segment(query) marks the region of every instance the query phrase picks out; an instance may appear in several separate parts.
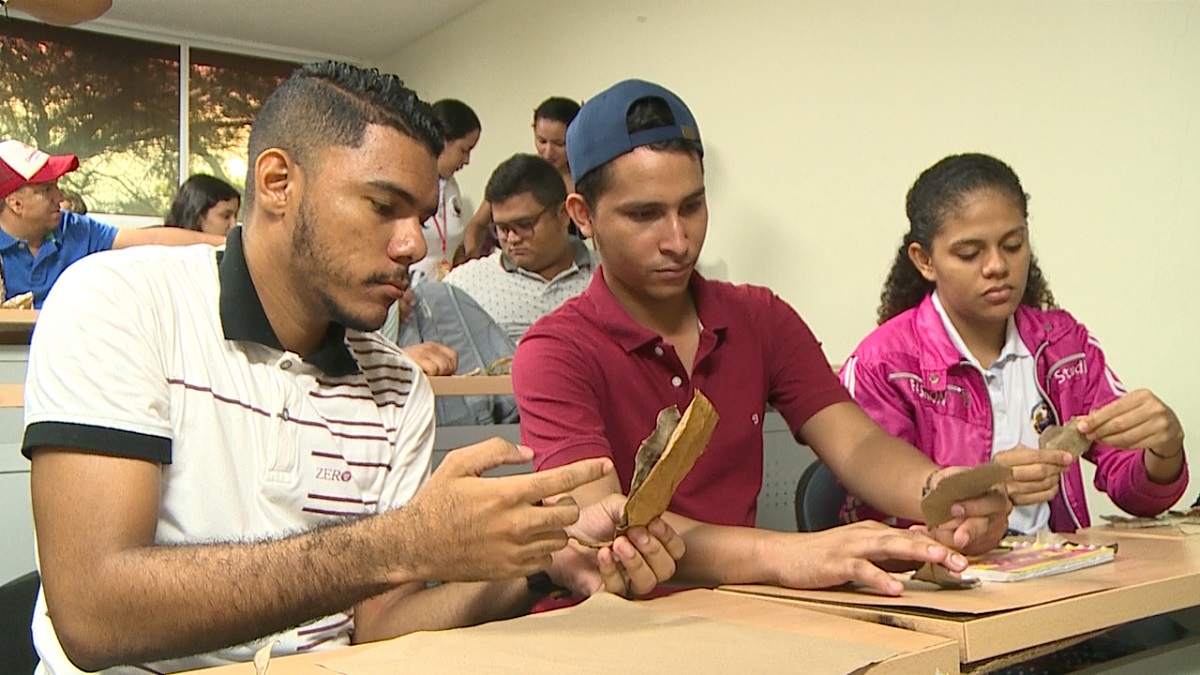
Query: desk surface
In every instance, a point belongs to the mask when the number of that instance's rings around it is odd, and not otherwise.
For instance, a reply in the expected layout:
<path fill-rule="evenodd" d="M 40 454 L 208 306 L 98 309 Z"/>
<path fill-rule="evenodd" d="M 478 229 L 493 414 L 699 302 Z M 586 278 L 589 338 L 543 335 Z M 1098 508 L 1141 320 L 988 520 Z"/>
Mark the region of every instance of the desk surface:
<path fill-rule="evenodd" d="M 893 653 L 870 667 L 870 672 L 880 674 L 926 672 L 958 673 L 956 645 L 949 639 L 812 612 L 770 601 L 706 590 L 694 590 L 635 604 L 677 617 L 684 616 L 716 620 L 744 632 L 746 627 L 765 633 L 782 631 L 798 637 L 784 642 L 826 641 L 863 654 Z M 414 655 L 432 643 L 452 642 L 465 650 L 478 649 L 480 634 L 487 632 L 509 644 L 519 653 L 524 643 L 553 642 L 555 649 L 534 649 L 537 657 L 515 664 L 520 657 L 495 662 L 497 668 L 526 672 L 560 672 L 567 671 L 608 672 L 602 655 L 572 654 L 567 647 L 568 635 L 559 635 L 556 626 L 570 622 L 569 614 L 551 612 L 478 627 L 400 637 L 391 641 L 273 659 L 269 668 L 270 675 L 328 675 L 331 671 L 358 674 L 392 673 L 399 661 L 408 672 L 425 672 L 446 667 L 445 649 L 439 649 L 427 664 Z M 813 657 L 806 660 L 802 654 L 794 654 L 774 665 L 790 672 L 823 672 Z M 247 663 L 200 671 L 206 675 L 249 675 L 255 672 L 252 664 Z M 751 658 L 733 644 L 727 653 L 717 648 L 720 658 L 735 660 Z M 660 663 L 653 659 L 641 661 L 650 672 L 661 672 Z M 676 646 L 674 657 L 687 660 L 686 644 Z M 576 667 L 552 666 L 555 659 L 572 661 Z"/>
<path fill-rule="evenodd" d="M 511 395 L 513 391 L 512 379 L 510 375 L 481 376 L 437 376 L 429 377 L 435 396 L 490 395 Z"/>
<path fill-rule="evenodd" d="M 0 344 L 28 344 L 39 312 L 35 310 L 13 309 L 6 309 L 0 308 Z"/>
<path fill-rule="evenodd" d="M 730 586 L 723 591 L 775 597 L 807 609 L 866 620 L 952 638 L 959 644 L 961 663 L 968 664 L 1080 636 L 1139 619 L 1200 605 L 1200 538 L 1159 538 L 1126 536 L 1110 531 L 1080 531 L 1072 539 L 1086 543 L 1120 543 L 1115 562 L 1037 581 L 1061 579 L 1063 583 L 1094 588 L 1047 602 L 993 612 L 953 613 L 929 609 L 946 600 L 934 600 L 938 594 L 972 592 L 932 590 L 905 594 L 910 606 L 883 606 L 862 603 L 863 594 L 834 591 L 794 591 L 758 586 Z M 836 594 L 860 596 L 854 603 L 836 600 Z"/>

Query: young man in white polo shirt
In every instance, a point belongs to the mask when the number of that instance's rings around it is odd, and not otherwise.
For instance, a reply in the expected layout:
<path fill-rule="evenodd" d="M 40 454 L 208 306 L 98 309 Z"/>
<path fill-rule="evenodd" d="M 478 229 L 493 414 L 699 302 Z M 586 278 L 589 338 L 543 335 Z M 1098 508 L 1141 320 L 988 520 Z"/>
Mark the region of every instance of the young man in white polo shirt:
<path fill-rule="evenodd" d="M 536 155 L 517 154 L 502 163 L 494 170 L 485 188 L 485 197 L 491 205 L 494 232 L 501 247 L 487 257 L 469 261 L 453 269 L 445 278 L 445 282 L 463 289 L 500 325 L 514 342 L 518 342 L 532 324 L 587 288 L 597 264 L 597 258 L 580 239 L 568 235 L 570 221 L 565 208 L 566 192 L 561 176 L 553 165 Z"/>
<path fill-rule="evenodd" d="M 425 105 L 395 77 L 328 62 L 301 68 L 267 100 L 251 132 L 246 226 L 231 231 L 223 254 L 210 247 L 99 253 L 69 268 L 46 301 L 31 347 L 23 451 L 32 461 L 31 486 L 43 586 L 32 625 L 43 672 L 169 672 L 250 659 L 259 648 L 275 640 L 274 653 L 289 653 L 477 622 L 521 612 L 552 582 L 589 593 L 603 586 L 618 592 L 672 572 L 683 545 L 663 523 L 614 542 L 615 549 L 638 550 L 619 570 L 566 539 L 604 541 L 612 537 L 619 501 L 580 512 L 573 502 L 547 499 L 612 471 L 606 460 L 574 464 L 558 474 L 479 478 L 491 466 L 528 461 L 531 451 L 496 440 L 456 451 L 430 476 L 433 428 L 432 391 L 416 366 L 376 332 L 390 306 L 408 286 L 407 266 L 425 254 L 419 224 L 434 208 L 440 135 Z M 426 587 L 426 580 L 488 582 Z"/>

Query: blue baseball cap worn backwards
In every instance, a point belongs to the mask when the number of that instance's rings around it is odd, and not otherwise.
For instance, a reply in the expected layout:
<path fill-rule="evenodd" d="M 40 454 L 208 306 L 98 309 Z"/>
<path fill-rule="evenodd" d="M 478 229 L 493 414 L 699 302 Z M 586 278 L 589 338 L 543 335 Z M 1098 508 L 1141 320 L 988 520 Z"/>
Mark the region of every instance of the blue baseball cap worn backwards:
<path fill-rule="evenodd" d="M 567 128 L 566 147 L 572 178 L 576 183 L 589 172 L 640 146 L 679 139 L 695 142 L 698 152 L 703 153 L 698 126 L 690 110 L 680 98 L 664 87 L 641 80 L 631 79 L 616 84 L 587 101 Z M 633 103 L 644 98 L 659 98 L 666 102 L 674 117 L 676 124 L 630 133 L 627 129 L 627 114 Z"/>

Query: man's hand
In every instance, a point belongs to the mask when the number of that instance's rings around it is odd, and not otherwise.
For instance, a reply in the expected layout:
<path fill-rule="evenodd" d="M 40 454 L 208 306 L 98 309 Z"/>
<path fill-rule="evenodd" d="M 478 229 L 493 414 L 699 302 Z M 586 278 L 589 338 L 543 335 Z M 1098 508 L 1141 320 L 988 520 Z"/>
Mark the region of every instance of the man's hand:
<path fill-rule="evenodd" d="M 644 595 L 675 575 L 676 563 L 684 554 L 685 546 L 682 538 L 659 517 L 645 527 L 635 527 L 613 540 L 626 498 L 619 494 L 613 494 L 582 510 L 578 522 L 567 528 L 568 535 L 576 540 L 554 555 L 550 575 L 559 584 L 580 595 L 589 596 L 602 590 L 629 597 Z M 589 546 L 610 541 L 611 545 L 596 549 Z"/>
<path fill-rule="evenodd" d="M 988 552 L 997 546 L 1007 531 L 1009 514 L 1012 508 L 1012 502 L 1000 489 L 994 489 L 980 497 L 955 503 L 951 508 L 952 518 L 929 532 L 932 537 L 942 544 L 969 555 L 977 555 Z M 939 469 L 931 482 L 931 487 L 935 487 L 944 477 L 967 470 L 971 467 L 956 466 Z"/>
<path fill-rule="evenodd" d="M 551 567 L 551 555 L 567 545 L 566 528 L 579 520 L 580 510 L 572 499 L 542 506 L 543 500 L 561 495 L 614 471 L 610 459 L 589 459 L 539 473 L 483 478 L 484 471 L 505 464 L 520 464 L 532 460 L 532 451 L 497 438 L 451 452 L 407 506 L 391 513 L 409 520 L 423 536 L 419 540 L 406 542 L 406 549 L 395 552 L 422 571 L 422 577 L 447 581 L 470 581 L 517 578 Z"/>
<path fill-rule="evenodd" d="M 853 582 L 868 586 L 888 595 L 901 595 L 904 585 L 880 566 L 894 567 L 896 561 L 915 563 L 911 568 L 927 562 L 943 565 L 954 572 L 960 572 L 968 566 L 965 558 L 917 530 L 896 529 L 872 520 L 834 528 L 815 533 L 782 534 L 766 542 L 764 555 L 775 562 L 779 574 L 773 583 L 790 588 L 823 588 Z"/>
<path fill-rule="evenodd" d="M 424 342 L 410 346 L 402 347 L 402 351 L 419 366 L 427 376 L 439 376 L 452 375 L 456 372 L 458 364 L 457 353 L 448 346 L 433 342 Z"/>
<path fill-rule="evenodd" d="M 1139 389 L 1111 402 L 1079 420 L 1079 429 L 1089 440 L 1126 450 L 1152 449 L 1161 457 L 1170 457 L 1182 452 L 1184 434 L 1179 420 L 1174 411 L 1147 389 Z"/>
<path fill-rule="evenodd" d="M 996 454 L 993 460 L 996 464 L 1011 467 L 1014 476 L 1005 485 L 1007 495 L 1014 506 L 1037 504 L 1049 502 L 1057 495 L 1059 488 L 1059 477 L 1073 462 L 1073 456 L 1067 451 L 1034 449 L 1019 445 L 1012 449 Z"/>

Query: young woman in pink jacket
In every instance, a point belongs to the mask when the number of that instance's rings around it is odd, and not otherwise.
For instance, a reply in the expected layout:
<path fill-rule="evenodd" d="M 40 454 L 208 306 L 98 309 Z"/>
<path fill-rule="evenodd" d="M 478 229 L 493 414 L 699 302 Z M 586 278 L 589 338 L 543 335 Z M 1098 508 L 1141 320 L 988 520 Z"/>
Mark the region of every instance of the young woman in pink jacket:
<path fill-rule="evenodd" d="M 1096 465 L 1095 485 L 1126 512 L 1144 517 L 1160 513 L 1176 502 L 1186 489 L 1187 474 L 1180 421 L 1172 410 L 1147 389 L 1128 392 L 1108 365 L 1097 340 L 1065 310 L 1058 309 L 1030 247 L 1026 195 L 1014 171 L 1001 161 L 981 153 L 948 156 L 923 172 L 908 192 L 906 206 L 910 226 L 883 289 L 878 328 L 863 340 L 841 369 L 841 380 L 864 410 L 887 431 L 915 445 L 940 465 L 971 465 L 994 461 L 1013 468 L 1013 478 L 1005 485 L 1014 507 L 1009 528 L 1026 534 L 1045 529 L 1070 532 L 1090 524 L 1080 469 L 1067 451 L 1037 450 L 1040 430 L 1075 418 L 1091 445 L 1084 457 Z M 889 519 L 853 496 L 846 502 L 849 519 Z"/>

